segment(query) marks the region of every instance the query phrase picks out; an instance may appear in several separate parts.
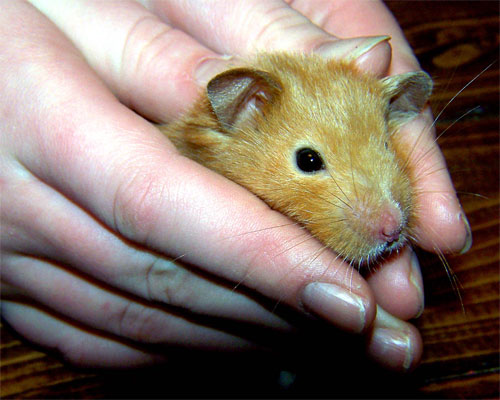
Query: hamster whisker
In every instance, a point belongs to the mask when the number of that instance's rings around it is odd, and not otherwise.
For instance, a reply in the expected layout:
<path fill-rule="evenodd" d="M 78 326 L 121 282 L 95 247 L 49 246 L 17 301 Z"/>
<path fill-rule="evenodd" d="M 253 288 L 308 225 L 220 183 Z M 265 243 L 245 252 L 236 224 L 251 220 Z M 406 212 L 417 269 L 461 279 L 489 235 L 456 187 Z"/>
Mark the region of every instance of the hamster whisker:
<path fill-rule="evenodd" d="M 273 258 L 274 258 L 283 254 L 293 249 L 298 246 L 307 242 L 308 241 L 313 240 L 317 240 L 312 236 L 310 236 L 310 234 L 304 227 L 304 231 L 305 230 L 303 234 L 295 237 L 295 238 L 286 241 L 282 244 L 287 244 L 291 242 L 293 240 L 295 240 L 302 237 L 307 236 L 307 238 L 295 244 L 290 247 L 286 248 L 273 256 Z"/>
<path fill-rule="evenodd" d="M 450 129 L 457 123 L 466 116 L 481 107 L 478 105 L 464 113 L 452 123 L 443 130 L 433 141 L 433 143 L 437 143 L 440 138 Z M 415 160 L 414 161 L 414 165 L 418 165 L 424 158 L 426 156 L 432 151 L 437 151 L 435 147 L 431 147 L 423 153 Z"/>
<path fill-rule="evenodd" d="M 170 261 L 174 263 L 178 261 L 187 255 L 187 253 L 183 253 L 185 254 L 182 254 L 170 260 Z"/>
<path fill-rule="evenodd" d="M 347 202 L 349 202 L 349 198 L 338 183 L 337 181 L 331 173 L 329 169 L 327 169 L 327 171 L 330 177 L 334 182 L 337 187 L 344 196 Z M 343 202 L 345 205 L 352 209 L 352 207 L 347 203 Z M 333 196 L 336 197 L 337 197 L 339 201 L 343 201 L 337 196 Z M 351 171 L 352 173 L 352 169 L 351 167 Z M 332 193 L 329 194 L 333 195 Z M 352 162 L 351 163 L 352 165 Z"/>
<path fill-rule="evenodd" d="M 434 127 L 441 116 L 451 103 L 469 86 L 493 65 L 497 61 L 493 61 L 473 78 L 452 97 L 444 106 L 438 114 L 434 119 L 432 123 L 427 129 L 429 130 Z M 421 137 L 426 130 L 422 128 L 422 132 L 418 135 L 417 139 L 411 148 L 411 150 L 407 157 L 407 159 L 403 165 L 403 170 L 407 170 L 409 164 L 411 159 L 411 156 L 417 147 Z M 478 108 L 480 106 L 477 106 L 472 109 L 468 111 L 460 117 L 442 132 L 439 136 L 434 139 L 435 142 L 450 128 L 461 119 Z M 415 163 L 419 162 L 418 158 Z M 426 151 L 424 155 L 428 152 Z"/>
<path fill-rule="evenodd" d="M 298 189 L 300 192 L 305 191 L 310 194 L 327 203 L 331 205 L 339 208 L 342 209 L 343 207 L 337 204 L 332 202 L 328 199 L 323 196 L 319 195 L 319 194 L 312 191 L 304 185 L 300 185 L 302 186 Z M 347 207 L 352 208 L 350 205 L 345 202 L 338 196 L 332 193 L 329 193 L 330 195 L 338 200 Z"/>
<path fill-rule="evenodd" d="M 325 221 L 333 224 L 347 221 L 347 218 L 343 218 L 333 219 L 329 217 L 325 217 L 317 218 L 319 217 L 315 217 L 311 219 L 306 222 L 310 224 L 312 223 L 323 222 Z"/>
<path fill-rule="evenodd" d="M 353 279 L 355 268 L 353 267 L 353 263 L 351 260 L 349 263 L 351 267 L 350 270 L 350 275 L 349 288 L 351 293 L 352 291 L 353 283 L 352 285 Z M 358 262 L 358 266 L 357 270 L 359 274 L 361 269 L 361 264 L 359 263 Z"/>
<path fill-rule="evenodd" d="M 496 63 L 496 60 L 495 60 L 487 66 L 473 78 L 452 97 L 445 105 L 435 118 L 433 123 L 431 127 L 434 126 L 437 121 L 450 104 L 469 86 L 476 80 L 485 72 L 495 63 Z"/>
<path fill-rule="evenodd" d="M 269 230 L 291 226 L 295 225 L 300 227 L 303 229 L 305 229 L 301 224 L 295 221 L 291 221 L 288 223 L 271 226 L 270 227 L 262 228 L 250 231 L 241 233 L 234 235 L 222 238 L 220 239 L 222 240 L 226 240 L 235 238 L 245 236 L 249 234 L 253 234 L 266 231 Z"/>
<path fill-rule="evenodd" d="M 469 110 L 464 113 L 448 126 L 434 139 L 434 142 L 436 142 L 451 128 L 462 119 L 482 106 L 478 105 Z"/>
<path fill-rule="evenodd" d="M 438 172 L 447 170 L 448 169 L 444 166 L 442 167 L 438 167 L 432 170 L 431 169 L 432 166 L 429 166 L 427 170 L 420 173 L 418 175 L 415 179 L 415 183 L 419 182 L 419 181 L 432 175 Z"/>
<path fill-rule="evenodd" d="M 464 195 L 466 195 L 478 197 L 489 201 L 490 197 L 482 195 L 482 194 L 470 192 L 464 191 L 458 191 L 457 189 L 456 193 Z"/>
<path fill-rule="evenodd" d="M 478 193 L 468 192 L 464 191 L 460 191 L 456 191 L 457 194 L 473 196 L 487 200 L 491 199 L 489 197 L 482 195 Z M 449 193 L 445 191 L 433 190 L 421 190 L 419 191 L 414 194 L 419 195 L 431 193 L 434 194 L 442 194 Z"/>
<path fill-rule="evenodd" d="M 412 160 L 412 157 L 418 146 L 422 138 L 425 137 L 425 133 L 430 131 L 434 125 L 436 121 L 435 119 L 432 124 L 429 126 L 424 126 L 417 136 L 416 139 L 412 145 L 411 145 L 409 153 L 406 155 L 406 159 L 404 161 L 402 165 L 402 170 L 404 171 L 408 171 L 409 166 Z M 395 131 L 393 134 L 396 133 Z"/>
<path fill-rule="evenodd" d="M 289 190 L 292 189 L 300 193 L 305 191 L 330 205 L 343 209 L 340 205 L 333 202 L 327 198 L 315 192 L 311 191 L 308 187 L 304 185 L 300 182 L 297 182 L 292 178 L 287 181 L 296 185 L 288 187 Z M 267 192 L 276 191 L 282 191 L 281 182 L 276 182 L 275 187 L 266 188 Z M 349 204 L 343 201 L 340 197 L 333 193 L 329 192 L 327 193 L 338 200 L 347 207 L 352 208 Z M 340 187 L 338 188 L 342 191 Z M 336 181 L 334 180 L 337 185 Z"/>
<path fill-rule="evenodd" d="M 466 314 L 465 308 L 460 290 L 461 285 L 457 275 L 454 272 L 445 256 L 444 252 L 438 247 L 436 242 L 432 239 L 433 244 L 432 245 L 434 252 L 443 266 L 447 276 L 449 280 L 453 291 L 457 297 L 460 303 L 461 308 L 464 315 Z M 435 229 L 428 227 L 434 234 L 436 234 Z M 416 236 L 417 242 L 419 240 Z"/>
<path fill-rule="evenodd" d="M 460 303 L 463 315 L 466 315 L 466 312 L 462 296 L 460 290 L 460 283 L 456 274 L 452 270 L 443 252 L 435 245 L 434 250 L 439 258 L 445 270 L 448 277 L 453 290 L 458 298 Z"/>
<path fill-rule="evenodd" d="M 413 167 L 412 167 L 414 171 L 417 170 L 417 166 L 418 168 L 421 163 L 423 163 L 431 157 L 433 156 L 431 155 L 439 154 L 440 150 L 437 146 L 430 146 L 429 148 L 425 150 L 415 158 L 411 160 Z"/>
<path fill-rule="evenodd" d="M 339 259 L 340 255 L 341 254 L 334 253 L 336 254 L 334 258 L 333 256 L 332 258 L 325 269 L 317 279 L 318 281 L 322 279 L 326 273 L 330 268 L 333 263 Z M 334 273 L 332 277 L 333 279 L 340 269 L 339 267 Z M 325 246 L 326 249 L 329 249 L 327 248 L 329 247 Z"/>
<path fill-rule="evenodd" d="M 248 270 L 242 278 L 233 286 L 232 291 L 236 291 L 238 287 L 244 283 L 245 281 L 251 277 L 253 270 L 254 269 L 250 268 Z M 275 258 L 284 253 L 302 244 L 307 242 L 308 240 L 315 239 L 312 237 L 308 237 L 308 238 L 299 242 L 288 248 L 282 250 L 275 254 L 274 254 L 273 258 Z M 304 227 L 304 233 L 288 240 L 282 243 L 283 244 L 281 245 L 290 243 L 292 241 L 302 237 L 310 235 L 309 234 L 309 233 Z M 295 270 L 296 267 L 292 267 L 292 271 Z M 303 261 L 303 260 L 299 262 L 299 266 Z"/>
<path fill-rule="evenodd" d="M 352 183 L 356 201 L 359 202 L 359 198 L 360 200 L 357 190 L 356 183 L 354 178 L 353 169 L 352 154 L 352 150 L 351 148 L 349 152 L 350 170 Z M 349 201 L 349 199 L 346 195 L 347 201 Z M 351 207 L 350 207 L 351 209 L 353 208 Z"/>

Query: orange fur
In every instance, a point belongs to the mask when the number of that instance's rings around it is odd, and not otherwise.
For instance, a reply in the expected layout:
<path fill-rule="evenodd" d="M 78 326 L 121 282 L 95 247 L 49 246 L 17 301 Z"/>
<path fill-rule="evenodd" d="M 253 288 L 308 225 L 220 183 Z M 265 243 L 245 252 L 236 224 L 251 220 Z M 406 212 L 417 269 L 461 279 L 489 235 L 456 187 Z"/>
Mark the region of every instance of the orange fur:
<path fill-rule="evenodd" d="M 391 114 L 389 101 L 400 83 L 396 81 L 391 84 L 359 72 L 353 64 L 336 61 L 326 61 L 322 57 L 284 54 L 266 54 L 255 57 L 241 73 L 251 75 L 254 71 L 264 71 L 275 86 L 271 87 L 265 77 L 255 85 L 245 101 L 253 101 L 246 110 L 234 112 L 235 120 L 229 125 L 220 122 L 226 115 L 217 115 L 209 95 L 204 95 L 192 110 L 176 122 L 160 127 L 182 153 L 247 188 L 268 203 L 271 207 L 300 222 L 325 244 L 347 259 L 359 263 L 368 262 L 389 248 L 398 248 L 406 242 L 413 218 L 413 194 L 409 176 L 403 169 L 403 152 L 391 139 L 390 129 L 395 129 L 405 121 L 405 113 L 399 110 Z M 402 230 L 399 240 L 391 244 L 383 243 L 371 233 L 382 212 L 388 205 L 400 211 Z M 298 169 L 295 160 L 295 152 L 302 147 L 312 148 L 320 153 L 325 165 L 325 170 L 315 174 L 306 174 Z"/>

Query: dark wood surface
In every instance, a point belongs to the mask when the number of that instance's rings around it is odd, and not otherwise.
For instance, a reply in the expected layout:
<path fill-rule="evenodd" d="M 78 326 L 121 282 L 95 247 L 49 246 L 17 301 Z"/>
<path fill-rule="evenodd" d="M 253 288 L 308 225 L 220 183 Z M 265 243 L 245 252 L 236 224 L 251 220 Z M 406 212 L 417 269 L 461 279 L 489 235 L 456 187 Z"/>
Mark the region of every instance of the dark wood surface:
<path fill-rule="evenodd" d="M 216 360 L 184 359 L 182 363 L 135 371 L 97 371 L 79 370 L 66 365 L 58 357 L 28 343 L 4 325 L 1 329 L 1 398 L 115 398 L 232 396 L 341 397 L 422 398 L 499 398 L 499 106 L 499 6 L 497 1 L 436 2 L 395 1 L 387 3 L 400 22 L 424 69 L 432 75 L 436 83 L 432 104 L 435 115 L 439 114 L 448 101 L 493 61 L 492 66 L 484 72 L 447 107 L 437 122 L 438 133 L 448 129 L 439 140 L 461 201 L 471 224 L 474 240 L 473 248 L 465 255 L 447 257 L 448 263 L 458 278 L 464 311 L 440 260 L 428 254 L 420 254 L 426 288 L 426 310 L 415 323 L 422 332 L 425 350 L 421 366 L 409 376 L 397 376 L 380 370 L 364 360 L 362 353 L 350 355 L 348 363 L 339 353 L 311 349 L 307 356 L 290 354 L 269 360 L 247 358 Z M 287 378 L 293 378 L 291 386 L 286 385 Z M 332 336 L 332 340 L 351 340 L 342 338 Z"/>

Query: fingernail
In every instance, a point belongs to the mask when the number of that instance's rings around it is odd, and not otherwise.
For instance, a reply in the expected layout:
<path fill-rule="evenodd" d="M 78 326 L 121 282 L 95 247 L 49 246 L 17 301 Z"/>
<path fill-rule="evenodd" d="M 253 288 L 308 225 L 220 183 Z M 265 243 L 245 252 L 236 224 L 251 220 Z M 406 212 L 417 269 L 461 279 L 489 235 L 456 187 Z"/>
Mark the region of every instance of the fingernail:
<path fill-rule="evenodd" d="M 197 66 L 193 74 L 199 86 L 205 87 L 211 79 L 220 73 L 228 69 L 229 65 L 228 61 L 232 59 L 232 56 L 222 56 L 218 58 L 206 58 L 201 61 Z"/>
<path fill-rule="evenodd" d="M 369 346 L 369 353 L 375 360 L 392 369 L 408 371 L 412 365 L 412 356 L 413 352 L 411 348 L 411 341 L 409 335 L 404 332 L 386 328 L 376 328 L 373 333 Z"/>
<path fill-rule="evenodd" d="M 353 61 L 357 59 L 368 52 L 378 44 L 382 42 L 390 40 L 390 36 L 385 35 L 381 36 L 363 37 L 328 42 L 324 43 L 314 50 L 316 53 L 329 58 L 342 58 L 349 61 Z"/>
<path fill-rule="evenodd" d="M 389 41 L 392 38 L 389 36 L 374 36 L 376 37 L 367 38 L 367 40 L 360 45 L 358 49 L 357 47 L 354 52 L 351 53 L 352 60 L 356 60 L 357 64 L 361 64 L 365 61 L 364 58 L 368 57 L 371 50 L 380 43 Z"/>
<path fill-rule="evenodd" d="M 307 285 L 302 294 L 302 301 L 304 306 L 310 311 L 320 317 L 326 319 L 341 329 L 355 333 L 359 333 L 363 331 L 366 325 L 366 311 L 368 306 L 367 300 L 340 286 L 333 284 L 315 282 Z"/>
<path fill-rule="evenodd" d="M 425 306 L 424 294 L 423 287 L 423 281 L 419 262 L 416 253 L 412 251 L 410 259 L 410 274 L 409 278 L 411 283 L 415 288 L 417 292 L 419 301 L 419 307 L 417 312 L 414 318 L 419 318 L 422 314 L 424 310 Z"/>
<path fill-rule="evenodd" d="M 472 234 L 470 225 L 466 216 L 464 212 L 460 212 L 459 215 L 465 227 L 466 231 L 466 236 L 464 245 L 460 251 L 459 254 L 464 254 L 469 251 L 472 245 Z"/>

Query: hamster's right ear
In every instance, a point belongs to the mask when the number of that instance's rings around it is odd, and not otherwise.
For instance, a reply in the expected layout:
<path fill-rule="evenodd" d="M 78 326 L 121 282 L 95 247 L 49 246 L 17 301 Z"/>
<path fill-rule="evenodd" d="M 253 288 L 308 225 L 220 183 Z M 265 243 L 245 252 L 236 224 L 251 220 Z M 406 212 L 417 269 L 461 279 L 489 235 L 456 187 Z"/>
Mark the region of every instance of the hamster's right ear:
<path fill-rule="evenodd" d="M 255 114 L 264 112 L 267 105 L 271 103 L 282 90 L 282 86 L 279 81 L 266 72 L 258 70 L 246 68 L 237 68 L 222 73 L 213 78 L 207 85 L 207 95 L 211 106 L 218 120 L 224 129 L 230 132 L 240 124 L 253 118 Z"/>
<path fill-rule="evenodd" d="M 409 121 L 418 115 L 424 106 L 431 94 L 433 86 L 432 80 L 428 74 L 423 71 L 417 71 L 388 77 L 381 80 L 384 87 L 385 95 L 389 101 L 389 112 L 388 121 L 396 126 L 400 126 Z"/>

